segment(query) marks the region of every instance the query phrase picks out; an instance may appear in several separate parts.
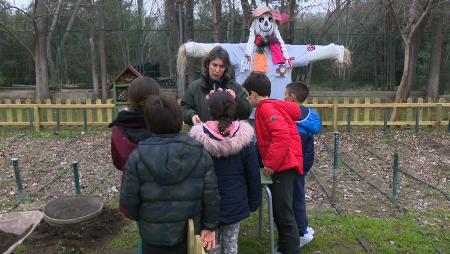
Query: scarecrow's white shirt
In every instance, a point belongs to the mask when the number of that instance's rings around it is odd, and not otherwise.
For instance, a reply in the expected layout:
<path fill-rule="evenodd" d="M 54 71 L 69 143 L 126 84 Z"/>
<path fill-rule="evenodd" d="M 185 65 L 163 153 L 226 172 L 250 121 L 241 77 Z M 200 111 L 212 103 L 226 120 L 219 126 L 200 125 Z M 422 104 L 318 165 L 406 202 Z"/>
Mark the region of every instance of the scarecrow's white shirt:
<path fill-rule="evenodd" d="M 201 43 L 189 42 L 185 44 L 187 55 L 194 57 L 201 57 L 208 53 L 212 48 L 219 45 L 227 51 L 230 57 L 230 60 L 235 72 L 235 80 L 242 85 L 251 72 L 251 70 L 243 72 L 240 72 L 240 66 L 245 53 L 246 43 L 234 44 L 229 44 L 225 43 L 221 44 L 215 43 Z M 340 62 L 343 62 L 344 54 L 344 46 L 332 44 L 324 46 L 315 46 L 315 50 L 308 51 L 308 45 L 286 45 L 290 57 L 294 57 L 293 67 L 305 66 L 314 61 L 326 59 L 336 59 Z M 291 69 L 289 69 L 284 73 L 284 77 L 276 76 L 276 70 L 279 65 L 277 64 L 273 64 L 271 54 L 269 47 L 265 47 L 264 50 L 268 60 L 268 71 L 266 74 L 271 82 L 271 98 L 276 99 L 283 99 L 286 85 L 291 82 Z"/>

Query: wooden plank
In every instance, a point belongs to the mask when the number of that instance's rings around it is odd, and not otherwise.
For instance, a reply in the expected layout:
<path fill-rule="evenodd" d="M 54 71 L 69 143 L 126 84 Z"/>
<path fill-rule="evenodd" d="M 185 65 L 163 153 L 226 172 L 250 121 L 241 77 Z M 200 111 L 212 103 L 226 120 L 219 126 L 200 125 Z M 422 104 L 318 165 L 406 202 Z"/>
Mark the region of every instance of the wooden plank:
<path fill-rule="evenodd" d="M 74 121 L 79 122 L 83 122 L 82 115 L 82 110 L 84 110 L 85 106 L 85 105 L 81 103 L 81 99 L 79 98 L 77 98 L 75 104 L 81 108 L 79 108 L 74 110 Z"/>
<path fill-rule="evenodd" d="M 96 122 L 103 123 L 103 115 L 102 108 L 97 108 L 97 117 Z M 101 105 L 102 103 L 100 99 L 97 99 L 96 101 L 96 105 Z"/>
<path fill-rule="evenodd" d="M 53 114 L 52 109 L 48 108 L 47 110 L 46 108 L 47 122 L 53 122 Z M 50 99 L 46 99 L 48 100 L 45 100 L 45 104 L 47 105 L 51 105 L 52 103 Z"/>
<path fill-rule="evenodd" d="M 25 117 L 24 121 L 28 122 L 27 126 L 28 125 L 29 126 L 29 120 L 30 122 L 28 111 L 27 109 L 25 113 Z M 29 105 L 33 105 L 31 103 L 31 99 L 26 99 L 25 102 L 25 104 Z"/>
<path fill-rule="evenodd" d="M 348 119 L 349 98 L 347 97 L 345 97 L 343 101 L 343 104 L 339 106 L 343 111 L 344 109 L 343 113 L 342 118 L 343 116 L 343 121 L 347 123 Z M 340 106 L 345 106 L 343 107 Z"/>
<path fill-rule="evenodd" d="M 115 109 L 111 108 L 107 108 L 109 109 L 106 109 L 107 113 L 107 121 L 108 123 L 112 122 L 113 118 L 113 110 Z M 107 104 L 112 104 L 112 99 L 108 99 L 107 102 Z"/>
<path fill-rule="evenodd" d="M 426 119 L 427 121 L 431 121 L 432 119 L 432 110 L 434 110 L 430 107 L 428 107 L 427 110 L 427 115 Z M 427 101 L 431 106 L 431 103 L 433 103 L 433 99 L 429 97 Z M 433 125 L 429 126 L 432 127 L 432 126 Z"/>
<path fill-rule="evenodd" d="M 413 118 L 413 107 L 407 107 L 406 110 L 406 121 L 408 124 L 409 125 L 414 125 Z M 407 101 L 408 104 L 412 104 L 413 101 L 412 98 L 408 98 Z"/>
<path fill-rule="evenodd" d="M 358 107 L 360 103 L 360 99 L 359 98 L 355 98 L 354 101 L 353 106 L 355 106 L 355 108 L 353 112 L 353 122 L 355 123 L 352 123 L 353 125 L 359 122 L 359 107 Z"/>
<path fill-rule="evenodd" d="M 421 123 L 423 120 L 423 107 L 419 107 L 418 113 L 419 115 L 419 125 L 421 125 Z M 417 103 L 418 104 L 423 103 L 423 98 L 418 98 Z"/>
<path fill-rule="evenodd" d="M 338 130 L 337 126 L 338 118 L 338 102 L 337 98 L 334 98 L 333 103 L 333 130 L 336 131 Z"/>
<path fill-rule="evenodd" d="M 23 109 L 21 108 L 17 108 L 16 111 L 17 118 L 17 122 L 19 122 L 19 123 L 23 122 Z M 16 99 L 15 102 L 16 105 L 21 105 L 21 101 L 20 99 Z"/>
<path fill-rule="evenodd" d="M 436 110 L 436 121 L 435 125 L 436 127 L 440 127 L 442 123 L 443 116 L 443 112 L 442 105 L 440 103 L 444 103 L 446 101 L 442 99 L 444 98 L 440 98 L 439 101 L 439 104 L 437 105 Z"/>
<path fill-rule="evenodd" d="M 370 121 L 370 107 L 369 109 L 371 102 L 370 98 L 366 97 L 365 96 L 365 101 L 364 103 L 367 107 L 364 108 L 364 122 L 368 124 Z"/>
<path fill-rule="evenodd" d="M 14 122 L 13 120 L 13 116 L 11 106 L 11 100 L 9 99 L 5 99 L 5 104 L 9 105 L 9 108 L 6 109 L 6 118 L 7 122 L 12 122 L 10 123 Z"/>
<path fill-rule="evenodd" d="M 71 99 L 66 99 L 65 105 L 67 106 L 65 112 L 66 110 L 66 122 L 73 122 L 72 108 L 70 107 L 71 105 Z"/>
<path fill-rule="evenodd" d="M 92 109 L 91 109 L 87 106 L 90 106 L 92 104 L 91 99 L 86 99 L 87 115 L 87 120 L 88 124 L 93 122 L 93 120 Z"/>
<path fill-rule="evenodd" d="M 331 121 L 330 120 L 328 116 L 328 108 L 323 108 L 323 115 L 322 120 L 323 122 L 327 121 Z M 323 104 L 329 104 L 328 98 L 326 98 L 323 100 Z"/>
<path fill-rule="evenodd" d="M 41 127 L 40 120 L 39 108 L 37 105 L 33 107 L 34 126 L 37 132 L 41 131 L 40 130 L 40 125 Z"/>
<path fill-rule="evenodd" d="M 188 254 L 194 254 L 195 250 L 195 234 L 193 221 L 192 219 L 188 219 L 188 229 L 187 236 L 188 250 Z"/>
<path fill-rule="evenodd" d="M 382 112 L 380 107 L 376 107 L 378 108 L 374 108 L 374 121 L 380 121 L 382 120 L 381 115 L 382 115 L 381 111 Z M 375 98 L 375 104 L 372 106 L 377 106 L 381 105 L 381 99 L 379 98 Z"/>

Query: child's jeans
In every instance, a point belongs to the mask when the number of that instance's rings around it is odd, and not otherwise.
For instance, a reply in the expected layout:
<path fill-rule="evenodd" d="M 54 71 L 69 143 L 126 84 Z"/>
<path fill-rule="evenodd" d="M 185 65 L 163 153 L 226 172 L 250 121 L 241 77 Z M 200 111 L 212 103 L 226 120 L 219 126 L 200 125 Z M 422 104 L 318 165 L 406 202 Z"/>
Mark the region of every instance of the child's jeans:
<path fill-rule="evenodd" d="M 278 251 L 284 254 L 298 254 L 300 242 L 299 234 L 292 205 L 293 205 L 293 200 L 294 186 L 297 180 L 297 173 L 294 169 L 272 174 L 273 184 L 269 185 L 272 194 L 273 200 L 274 218 L 278 231 L 279 242 L 278 243 Z"/>
<path fill-rule="evenodd" d="M 240 222 L 235 223 L 227 225 L 219 226 L 218 230 L 216 232 L 216 248 L 212 250 L 208 251 L 208 254 L 234 254 L 238 253 L 238 238 L 239 234 Z"/>
<path fill-rule="evenodd" d="M 299 235 L 300 237 L 304 235 L 306 233 L 308 224 L 307 212 L 306 208 L 305 189 L 305 179 L 306 175 L 304 174 L 300 176 L 295 177 L 297 178 L 294 187 L 293 204 L 293 208 L 297 225 L 298 227 Z"/>

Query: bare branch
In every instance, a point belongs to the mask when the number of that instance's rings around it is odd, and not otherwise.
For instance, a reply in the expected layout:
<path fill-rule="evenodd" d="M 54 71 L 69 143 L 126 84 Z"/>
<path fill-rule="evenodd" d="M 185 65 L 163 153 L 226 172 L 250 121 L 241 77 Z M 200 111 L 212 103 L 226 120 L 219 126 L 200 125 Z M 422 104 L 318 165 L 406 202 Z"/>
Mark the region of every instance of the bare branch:
<path fill-rule="evenodd" d="M 35 57 L 34 55 L 30 48 L 23 42 L 10 30 L 1 22 L 0 23 L 0 27 L 12 36 L 14 40 L 18 42 L 19 44 L 25 48 L 33 60 L 33 62 Z"/>
<path fill-rule="evenodd" d="M 433 5 L 433 0 L 427 0 L 425 9 L 422 14 L 418 21 L 412 26 L 411 31 L 408 37 L 409 37 L 409 39 L 413 36 L 414 36 L 416 32 L 418 27 L 422 25 L 425 21 L 426 20 L 426 16 L 430 13 L 432 5 Z"/>
<path fill-rule="evenodd" d="M 392 0 L 387 3 L 388 10 L 391 17 L 394 21 L 394 26 L 395 24 L 396 29 L 401 37 L 404 43 L 407 44 L 407 40 L 403 33 L 402 32 L 400 25 L 394 11 L 392 3 L 394 1 Z"/>

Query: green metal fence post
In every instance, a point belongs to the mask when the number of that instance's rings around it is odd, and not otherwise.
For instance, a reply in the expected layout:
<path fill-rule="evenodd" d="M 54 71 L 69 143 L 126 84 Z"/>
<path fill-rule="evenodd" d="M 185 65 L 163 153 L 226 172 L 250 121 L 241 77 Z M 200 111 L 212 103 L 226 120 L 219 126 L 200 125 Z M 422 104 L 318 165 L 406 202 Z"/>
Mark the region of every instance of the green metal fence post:
<path fill-rule="evenodd" d="M 83 128 L 85 133 L 86 133 L 88 128 L 87 117 L 87 109 L 83 109 L 82 113 L 83 115 Z"/>
<path fill-rule="evenodd" d="M 397 152 L 394 153 L 393 172 L 393 191 L 392 198 L 391 202 L 395 205 L 397 204 L 398 192 L 398 172 L 399 156 Z"/>
<path fill-rule="evenodd" d="M 415 122 L 415 132 L 419 132 L 419 109 L 420 108 L 416 107 Z"/>
<path fill-rule="evenodd" d="M 332 182 L 332 192 L 331 197 L 333 205 L 337 204 L 336 203 L 336 195 L 337 183 L 337 179 L 339 172 L 339 149 L 340 137 L 340 133 L 338 132 L 334 132 L 335 139 L 334 140 L 334 159 L 333 163 Z"/>
<path fill-rule="evenodd" d="M 29 120 L 30 131 L 33 135 L 35 130 L 34 125 L 34 121 L 33 110 L 31 107 L 28 111 L 29 119 Z"/>
<path fill-rule="evenodd" d="M 80 194 L 81 193 L 80 188 L 79 178 L 78 167 L 78 163 L 77 161 L 73 161 L 72 164 L 72 168 L 74 176 L 74 181 L 76 194 Z"/>
<path fill-rule="evenodd" d="M 57 131 L 60 132 L 61 130 L 61 124 L 60 113 L 60 109 L 58 108 L 56 109 L 55 110 L 56 126 Z"/>
<path fill-rule="evenodd" d="M 18 158 L 13 158 L 10 160 L 12 160 L 15 173 L 15 177 L 20 203 L 23 203 L 24 201 L 24 194 L 21 177 L 20 175 L 20 171 L 18 163 Z"/>

